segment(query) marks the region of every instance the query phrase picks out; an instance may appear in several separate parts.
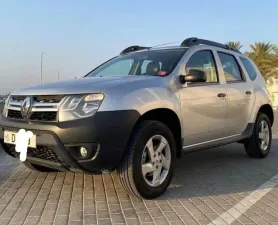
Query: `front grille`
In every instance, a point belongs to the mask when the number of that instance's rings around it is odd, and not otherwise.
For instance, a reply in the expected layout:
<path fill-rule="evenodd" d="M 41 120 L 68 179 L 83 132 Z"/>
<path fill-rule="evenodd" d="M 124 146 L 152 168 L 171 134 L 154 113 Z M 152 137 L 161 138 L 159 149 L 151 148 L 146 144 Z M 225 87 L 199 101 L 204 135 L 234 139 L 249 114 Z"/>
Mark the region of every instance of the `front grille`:
<path fill-rule="evenodd" d="M 21 113 L 21 108 L 23 107 L 27 112 L 29 106 L 29 112 L 27 118 L 29 118 L 28 120 L 32 121 L 36 121 L 51 122 L 58 121 L 58 112 L 59 106 L 62 101 L 65 97 L 61 95 L 50 95 L 48 96 L 11 96 L 8 103 L 7 110 L 7 117 L 12 119 L 16 119 L 20 120 L 24 119 Z M 28 105 L 27 107 L 25 106 Z"/>
<path fill-rule="evenodd" d="M 10 118 L 15 119 L 23 119 L 21 112 L 22 111 L 12 110 L 8 110 L 8 115 L 6 115 Z"/>
<path fill-rule="evenodd" d="M 25 96 L 11 96 L 11 99 L 15 102 L 21 102 L 27 97 Z"/>
<path fill-rule="evenodd" d="M 33 98 L 35 102 L 44 103 L 58 103 L 62 100 L 64 96 L 60 96 L 60 95 L 58 96 L 34 96 Z"/>
<path fill-rule="evenodd" d="M 37 121 L 56 121 L 57 119 L 57 112 L 33 112 L 30 118 L 30 120 Z"/>
<path fill-rule="evenodd" d="M 37 148 L 28 148 L 27 152 L 27 156 L 30 157 L 38 158 L 44 160 L 52 161 L 53 162 L 57 162 L 61 163 L 61 159 L 49 148 L 47 146 L 39 145 L 38 144 Z M 15 145 L 8 144 L 4 144 L 3 146 L 7 152 L 9 152 L 12 156 L 17 158 L 19 157 L 19 153 L 15 151 Z"/>

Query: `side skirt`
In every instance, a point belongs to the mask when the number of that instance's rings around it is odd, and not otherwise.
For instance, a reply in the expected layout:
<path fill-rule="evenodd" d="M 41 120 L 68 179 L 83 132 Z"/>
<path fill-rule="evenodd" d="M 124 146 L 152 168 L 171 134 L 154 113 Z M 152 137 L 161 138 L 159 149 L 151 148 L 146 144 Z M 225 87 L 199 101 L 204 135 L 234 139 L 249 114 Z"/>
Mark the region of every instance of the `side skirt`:
<path fill-rule="evenodd" d="M 206 149 L 208 149 L 224 145 L 231 144 L 229 143 L 241 142 L 245 139 L 251 137 L 253 132 L 254 125 L 253 123 L 249 123 L 243 133 L 230 136 L 217 139 L 192 145 L 184 146 L 182 150 L 183 150 L 183 153 L 188 153 Z"/>

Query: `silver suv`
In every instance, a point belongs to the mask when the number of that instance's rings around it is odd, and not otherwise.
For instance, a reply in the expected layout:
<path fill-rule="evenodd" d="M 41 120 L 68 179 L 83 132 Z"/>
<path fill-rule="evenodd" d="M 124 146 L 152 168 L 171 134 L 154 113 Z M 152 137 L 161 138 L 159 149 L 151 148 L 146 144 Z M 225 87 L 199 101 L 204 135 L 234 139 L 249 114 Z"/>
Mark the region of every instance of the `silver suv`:
<path fill-rule="evenodd" d="M 21 128 L 34 134 L 28 141 L 27 160 L 22 162 L 29 168 L 43 172 L 56 171 L 70 171 L 94 174 L 109 173 L 116 170 L 123 186 L 129 194 L 148 199 L 154 198 L 162 194 L 168 187 L 172 178 L 175 159 L 186 152 L 237 142 L 243 144 L 248 155 L 255 158 L 265 158 L 271 149 L 272 133 L 271 128 L 274 121 L 274 116 L 264 80 L 255 64 L 249 59 L 238 51 L 220 43 L 194 38 L 188 38 L 178 47 L 155 48 L 138 46 L 132 46 L 90 72 L 84 78 L 35 86 L 12 92 L 7 99 L 0 121 L 0 140 L 4 150 L 13 157 L 19 157 L 19 153 L 15 150 L 17 134 Z"/>

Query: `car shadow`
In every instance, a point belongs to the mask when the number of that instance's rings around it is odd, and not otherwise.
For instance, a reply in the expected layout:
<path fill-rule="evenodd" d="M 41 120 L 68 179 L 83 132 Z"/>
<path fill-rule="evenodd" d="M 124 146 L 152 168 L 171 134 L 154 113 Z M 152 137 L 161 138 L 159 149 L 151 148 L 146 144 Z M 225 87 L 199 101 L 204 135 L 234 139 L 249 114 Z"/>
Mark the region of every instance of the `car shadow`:
<path fill-rule="evenodd" d="M 14 157 L 7 156 L 7 155 L 2 148 L 0 144 L 0 185 L 5 182 L 5 181 L 11 174 L 14 169 L 19 165 L 19 161 L 18 160 L 13 158 Z"/>
<path fill-rule="evenodd" d="M 242 144 L 232 144 L 215 148 L 192 153 L 182 156 L 182 158 L 177 160 L 173 179 L 171 184 L 167 191 L 155 200 L 165 200 L 181 198 L 189 198 L 230 194 L 235 193 L 242 193 L 251 192 L 255 190 L 278 173 L 278 168 L 277 164 L 278 156 L 278 140 L 276 137 L 273 141 L 271 151 L 266 159 L 255 159 L 248 157 Z"/>
<path fill-rule="evenodd" d="M 277 134 L 273 140 L 271 151 L 266 159 L 254 159 L 249 157 L 246 153 L 242 144 L 232 144 L 184 155 L 176 161 L 174 175 L 171 185 L 165 193 L 159 197 L 155 199 L 156 201 L 169 200 L 173 200 L 177 199 L 181 200 L 190 198 L 237 194 L 245 195 L 255 190 L 261 185 L 270 179 L 278 173 L 278 168 L 277 164 L 278 156 L 278 138 Z M 10 176 L 13 171 L 20 163 L 18 160 L 6 155 L 0 147 L 0 186 Z"/>

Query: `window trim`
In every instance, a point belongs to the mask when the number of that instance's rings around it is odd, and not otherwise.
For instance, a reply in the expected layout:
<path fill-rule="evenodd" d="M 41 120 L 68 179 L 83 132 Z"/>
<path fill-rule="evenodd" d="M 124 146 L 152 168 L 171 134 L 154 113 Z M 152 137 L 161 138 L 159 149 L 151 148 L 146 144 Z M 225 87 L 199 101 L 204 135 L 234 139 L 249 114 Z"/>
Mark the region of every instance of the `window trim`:
<path fill-rule="evenodd" d="M 218 82 L 196 82 L 194 83 L 187 83 L 187 86 L 190 87 L 207 86 L 218 85 L 220 85 L 220 83 Z"/>
<path fill-rule="evenodd" d="M 217 51 L 218 56 L 224 73 L 223 76 L 224 74 L 224 78 L 227 84 L 240 83 L 244 83 L 246 82 L 246 78 L 243 70 L 242 69 L 242 68 L 239 62 L 238 61 L 237 56 L 236 58 L 234 54 L 233 56 L 233 54 L 221 51 Z M 225 54 L 233 57 L 235 60 L 238 66 L 242 80 L 240 80 L 228 81 L 225 76 L 225 73 L 222 62 L 221 61 L 219 53 Z"/>
<path fill-rule="evenodd" d="M 192 57 L 197 53 L 202 52 L 210 52 L 212 56 L 212 58 L 214 62 L 215 70 L 216 70 L 217 82 L 205 82 L 187 83 L 187 86 L 190 87 L 206 86 L 215 85 L 220 85 L 220 80 L 219 73 L 217 65 L 216 60 L 214 53 L 211 49 L 201 49 L 203 50 L 199 50 L 193 53 L 187 61 L 185 65 L 185 74 L 188 74 L 186 73 L 187 65 L 187 64 Z"/>

